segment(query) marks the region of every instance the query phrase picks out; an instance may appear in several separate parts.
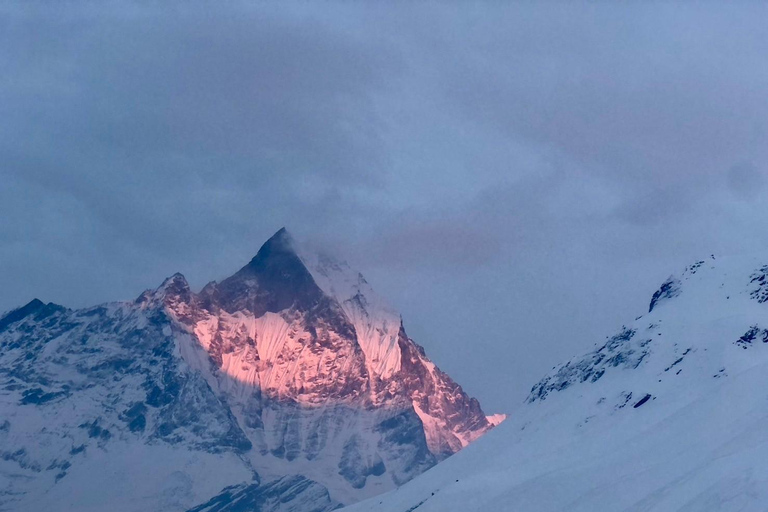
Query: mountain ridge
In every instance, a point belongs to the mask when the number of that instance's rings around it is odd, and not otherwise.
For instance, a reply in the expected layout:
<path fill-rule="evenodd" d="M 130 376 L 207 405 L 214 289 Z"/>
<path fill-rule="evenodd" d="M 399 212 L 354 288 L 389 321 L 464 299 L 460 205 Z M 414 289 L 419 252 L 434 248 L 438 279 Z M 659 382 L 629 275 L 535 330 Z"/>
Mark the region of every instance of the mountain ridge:
<path fill-rule="evenodd" d="M 316 510 L 331 509 L 401 485 L 494 427 L 476 401 L 426 358 L 425 352 L 406 335 L 400 316 L 375 294 L 360 273 L 331 258 L 299 250 L 287 230 L 281 229 L 236 273 L 195 293 L 179 272 L 132 300 L 73 310 L 34 301 L 0 318 L 0 406 L 10 414 L 0 430 L 0 474 L 8 479 L 0 491 L 0 505 L 20 510 L 79 508 L 87 511 L 90 501 L 95 508 L 124 491 L 103 481 L 111 472 L 131 472 L 152 460 L 157 479 L 150 481 L 137 474 L 127 475 L 150 506 L 182 511 L 207 504 L 214 510 L 236 510 L 239 503 L 259 503 L 271 510 Z M 79 491 L 93 487 L 88 478 L 102 483 L 86 500 Z M 124 510 L 139 510 L 140 499 L 121 503 Z M 220 476 L 200 484 L 210 470 Z M 133 461 L 133 452 L 145 454 L 146 461 Z M 104 473 L 96 476 L 96 461 L 103 465 Z"/>

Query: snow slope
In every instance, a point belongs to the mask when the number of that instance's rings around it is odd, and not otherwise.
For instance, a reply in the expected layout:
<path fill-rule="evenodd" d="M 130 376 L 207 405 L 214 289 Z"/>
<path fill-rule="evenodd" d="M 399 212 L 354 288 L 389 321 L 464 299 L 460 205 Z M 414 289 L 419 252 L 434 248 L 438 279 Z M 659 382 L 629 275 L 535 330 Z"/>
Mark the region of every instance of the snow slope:
<path fill-rule="evenodd" d="M 352 512 L 539 511 L 765 511 L 768 507 L 768 349 L 768 268 L 760 259 L 716 259 L 712 257 L 687 267 L 680 275 L 669 278 L 652 297 L 648 311 L 595 346 L 595 350 L 559 366 L 533 387 L 525 405 L 509 420 L 465 450 L 394 491 L 344 509 Z"/>

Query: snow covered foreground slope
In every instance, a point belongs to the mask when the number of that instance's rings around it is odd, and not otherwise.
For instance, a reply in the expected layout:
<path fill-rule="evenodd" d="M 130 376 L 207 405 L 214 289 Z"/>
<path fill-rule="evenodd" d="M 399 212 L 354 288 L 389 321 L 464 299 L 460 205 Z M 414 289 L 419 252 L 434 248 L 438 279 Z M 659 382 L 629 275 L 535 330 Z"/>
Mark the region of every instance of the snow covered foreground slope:
<path fill-rule="evenodd" d="M 37 300 L 0 317 L 0 511 L 132 511 L 227 512 L 257 510 L 264 512 L 323 512 L 396 487 L 465 446 L 494 426 L 477 402 L 425 357 L 424 351 L 407 336 L 398 315 L 374 294 L 363 277 L 343 263 L 300 251 L 286 231 L 281 229 L 238 273 L 195 294 L 180 273 L 134 300 L 75 310 Z"/>
<path fill-rule="evenodd" d="M 768 509 L 768 278 L 768 266 L 758 259 L 742 261 L 709 258 L 686 268 L 682 274 L 666 281 L 652 298 L 648 312 L 596 346 L 596 350 L 560 366 L 533 387 L 525 405 L 510 419 L 472 446 L 393 492 L 348 507 L 349 512 L 543 511 L 764 511 Z"/>

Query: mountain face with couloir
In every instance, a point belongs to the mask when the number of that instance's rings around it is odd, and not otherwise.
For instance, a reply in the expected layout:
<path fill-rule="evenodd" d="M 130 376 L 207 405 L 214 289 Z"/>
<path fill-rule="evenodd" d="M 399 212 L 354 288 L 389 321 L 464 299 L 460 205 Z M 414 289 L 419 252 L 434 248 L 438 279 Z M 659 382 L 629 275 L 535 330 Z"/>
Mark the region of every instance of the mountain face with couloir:
<path fill-rule="evenodd" d="M 78 310 L 36 300 L 0 317 L 0 510 L 29 511 L 185 511 L 210 512 L 259 511 L 324 512 L 397 487 L 474 441 L 503 418 L 485 416 L 478 402 L 427 359 L 423 349 L 408 338 L 398 314 L 373 292 L 367 281 L 344 262 L 301 250 L 284 228 L 264 244 L 253 259 L 234 275 L 194 293 L 180 273 L 168 278 L 158 289 L 146 291 L 134 301 L 110 303 Z"/>
<path fill-rule="evenodd" d="M 349 512 L 487 512 L 491 511 L 648 512 L 765 512 L 768 497 L 768 275 L 765 258 L 708 258 L 694 263 L 662 283 L 650 299 L 647 310 L 596 344 L 594 350 L 559 365 L 533 386 L 526 401 L 509 420 L 471 446 L 394 491 L 351 506 Z"/>

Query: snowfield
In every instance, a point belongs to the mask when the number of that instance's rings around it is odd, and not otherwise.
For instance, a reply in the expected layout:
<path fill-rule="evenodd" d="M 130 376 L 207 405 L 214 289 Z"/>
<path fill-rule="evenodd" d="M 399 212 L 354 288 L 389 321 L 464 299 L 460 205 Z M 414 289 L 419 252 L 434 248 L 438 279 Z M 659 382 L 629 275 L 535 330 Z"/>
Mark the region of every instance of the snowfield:
<path fill-rule="evenodd" d="M 768 269 L 760 259 L 709 259 L 695 263 L 663 284 L 651 301 L 649 311 L 597 344 L 593 352 L 575 358 L 554 370 L 533 387 L 525 405 L 497 428 L 469 447 L 396 490 L 343 509 L 351 512 L 596 511 L 768 511 L 768 288 Z"/>

